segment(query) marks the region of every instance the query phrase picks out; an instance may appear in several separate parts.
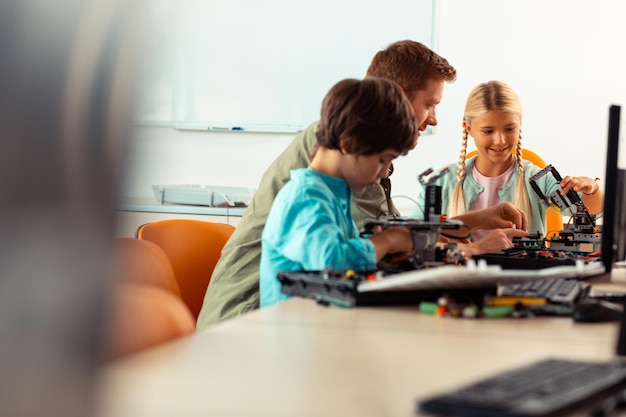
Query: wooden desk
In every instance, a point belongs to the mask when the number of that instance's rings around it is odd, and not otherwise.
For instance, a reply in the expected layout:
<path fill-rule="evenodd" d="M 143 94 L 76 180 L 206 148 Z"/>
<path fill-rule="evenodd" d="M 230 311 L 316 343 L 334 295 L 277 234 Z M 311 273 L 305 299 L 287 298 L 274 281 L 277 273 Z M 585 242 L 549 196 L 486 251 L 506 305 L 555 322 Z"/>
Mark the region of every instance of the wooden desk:
<path fill-rule="evenodd" d="M 416 307 L 339 308 L 321 306 L 310 300 L 295 298 L 283 303 L 224 322 L 192 336 L 158 348 L 109 366 L 102 371 L 100 397 L 101 417 L 240 416 L 415 416 L 416 400 L 493 374 L 500 371 L 549 357 L 607 360 L 614 357 L 618 327 L 616 323 L 588 324 L 575 323 L 571 318 L 497 319 L 465 319 L 443 318 L 420 314 Z"/>

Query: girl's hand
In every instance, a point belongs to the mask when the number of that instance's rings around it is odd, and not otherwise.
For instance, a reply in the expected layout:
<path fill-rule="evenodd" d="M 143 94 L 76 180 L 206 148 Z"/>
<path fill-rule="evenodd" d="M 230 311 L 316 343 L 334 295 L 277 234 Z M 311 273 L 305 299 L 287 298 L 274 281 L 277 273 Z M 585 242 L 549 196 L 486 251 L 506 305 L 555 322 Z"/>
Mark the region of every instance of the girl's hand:
<path fill-rule="evenodd" d="M 565 195 L 572 189 L 576 192 L 581 192 L 586 195 L 590 195 L 594 194 L 599 190 L 599 186 L 597 182 L 593 179 L 588 177 L 577 177 L 565 176 L 560 183 L 561 189 L 562 187 L 561 195 Z"/>
<path fill-rule="evenodd" d="M 588 211 L 592 214 L 600 213 L 603 209 L 604 199 L 604 195 L 599 186 L 596 178 L 595 180 L 588 177 L 573 177 L 567 176 L 559 183 L 562 188 L 561 195 L 566 195 L 570 190 L 583 193 L 582 200 Z"/>

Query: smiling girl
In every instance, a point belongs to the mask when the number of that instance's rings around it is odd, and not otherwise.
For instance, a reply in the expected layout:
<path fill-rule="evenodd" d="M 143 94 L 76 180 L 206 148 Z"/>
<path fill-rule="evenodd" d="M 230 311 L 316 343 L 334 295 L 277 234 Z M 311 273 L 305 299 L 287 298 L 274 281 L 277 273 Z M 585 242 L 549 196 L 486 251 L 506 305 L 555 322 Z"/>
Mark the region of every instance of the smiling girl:
<path fill-rule="evenodd" d="M 528 216 L 529 232 L 538 232 L 545 236 L 545 206 L 541 204 L 539 198 L 529 185 L 529 178 L 538 172 L 540 168 L 523 159 L 521 126 L 522 106 L 516 93 L 505 83 L 498 81 L 489 81 L 474 88 L 468 97 L 463 118 L 463 137 L 459 161 L 448 166 L 448 171 L 437 180 L 436 184 L 442 186 L 442 211 L 451 218 L 467 212 L 488 207 L 508 201 L 514 204 Z M 571 189 L 581 194 L 581 198 L 591 214 L 602 212 L 604 196 L 596 181 L 588 177 L 565 176 L 559 184 L 551 175 L 546 175 L 537 180 L 537 184 L 546 196 L 562 187 L 563 196 Z M 477 150 L 477 155 L 466 159 L 468 138 L 472 136 Z M 423 218 L 424 195 L 422 190 L 414 216 Z M 472 239 L 474 240 L 484 235 L 484 230 L 472 230 Z"/>

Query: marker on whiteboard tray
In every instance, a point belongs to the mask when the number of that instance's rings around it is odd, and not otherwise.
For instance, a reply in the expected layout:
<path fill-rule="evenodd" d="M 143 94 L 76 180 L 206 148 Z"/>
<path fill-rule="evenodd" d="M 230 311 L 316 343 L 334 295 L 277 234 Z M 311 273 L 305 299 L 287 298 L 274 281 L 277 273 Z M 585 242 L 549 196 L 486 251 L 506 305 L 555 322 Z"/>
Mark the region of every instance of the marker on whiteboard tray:
<path fill-rule="evenodd" d="M 210 126 L 209 125 L 208 130 L 215 131 L 242 131 L 244 130 L 243 127 L 239 126 L 234 126 L 230 127 L 224 126 Z"/>

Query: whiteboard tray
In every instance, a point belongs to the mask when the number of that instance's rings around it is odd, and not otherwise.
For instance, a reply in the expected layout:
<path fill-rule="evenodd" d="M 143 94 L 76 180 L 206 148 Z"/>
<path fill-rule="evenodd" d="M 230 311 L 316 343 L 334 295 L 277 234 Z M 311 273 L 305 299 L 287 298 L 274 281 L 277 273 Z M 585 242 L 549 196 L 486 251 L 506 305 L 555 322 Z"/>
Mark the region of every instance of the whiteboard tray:
<path fill-rule="evenodd" d="M 195 205 L 215 207 L 246 207 L 252 198 L 254 190 L 244 187 L 211 186 L 193 185 L 153 185 L 152 187 L 156 200 L 162 204 L 168 203 L 177 204 Z"/>

